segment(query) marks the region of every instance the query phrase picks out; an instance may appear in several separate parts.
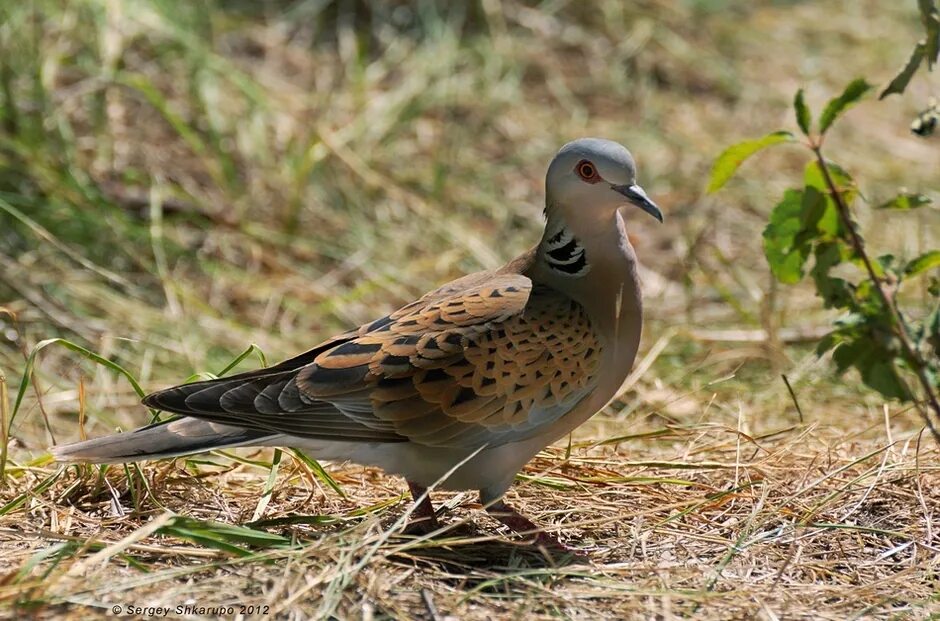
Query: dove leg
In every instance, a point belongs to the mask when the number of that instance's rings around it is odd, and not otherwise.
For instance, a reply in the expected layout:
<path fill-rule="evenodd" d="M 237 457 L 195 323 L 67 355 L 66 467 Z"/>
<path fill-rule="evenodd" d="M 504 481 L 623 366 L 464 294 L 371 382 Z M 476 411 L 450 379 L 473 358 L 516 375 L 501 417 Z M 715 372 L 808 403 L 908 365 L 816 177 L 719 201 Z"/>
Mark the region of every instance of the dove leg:
<path fill-rule="evenodd" d="M 435 512 L 430 496 L 426 496 L 418 503 L 419 499 L 428 489 L 410 481 L 407 482 L 411 493 L 416 504 L 412 514 L 412 520 L 406 528 L 406 533 L 418 535 L 426 534 L 438 529 L 440 526 L 437 520 Z"/>
<path fill-rule="evenodd" d="M 525 534 L 530 537 L 534 536 L 533 545 L 556 549 L 567 550 L 566 546 L 560 542 L 553 536 L 543 531 L 534 523 L 502 500 L 489 503 L 483 503 L 486 510 L 490 515 L 515 532 Z"/>

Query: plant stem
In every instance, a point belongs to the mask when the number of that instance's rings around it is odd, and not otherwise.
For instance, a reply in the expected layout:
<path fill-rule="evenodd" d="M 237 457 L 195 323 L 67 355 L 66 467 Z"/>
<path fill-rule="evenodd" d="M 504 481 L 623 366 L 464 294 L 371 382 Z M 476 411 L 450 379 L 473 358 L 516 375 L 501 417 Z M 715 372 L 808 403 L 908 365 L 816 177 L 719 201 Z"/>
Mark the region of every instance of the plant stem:
<path fill-rule="evenodd" d="M 884 288 L 865 249 L 864 240 L 856 229 L 849 209 L 840 190 L 835 184 L 821 150 L 821 144 L 817 143 L 811 146 L 827 186 L 837 207 L 841 219 L 849 234 L 849 240 L 855 253 L 862 261 L 870 279 L 879 295 L 890 318 L 894 334 L 901 342 L 905 357 L 917 376 L 925 392 L 927 401 L 936 416 L 940 419 L 940 401 L 930 380 L 925 371 L 926 364 L 912 343 L 902 316 L 890 295 Z M 940 444 L 940 434 L 927 408 L 915 398 L 914 402 L 936 441 Z"/>
<path fill-rule="evenodd" d="M 6 483 L 6 467 L 8 452 L 9 436 L 8 413 L 8 399 L 6 379 L 4 372 L 0 368 L 0 488 Z"/>

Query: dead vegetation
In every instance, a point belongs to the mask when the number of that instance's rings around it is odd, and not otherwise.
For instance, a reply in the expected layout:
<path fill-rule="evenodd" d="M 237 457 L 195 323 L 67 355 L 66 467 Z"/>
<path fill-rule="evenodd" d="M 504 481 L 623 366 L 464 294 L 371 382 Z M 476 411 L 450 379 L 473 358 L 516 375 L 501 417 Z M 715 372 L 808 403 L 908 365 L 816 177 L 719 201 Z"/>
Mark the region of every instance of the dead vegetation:
<path fill-rule="evenodd" d="M 10 577 L 0 589 L 0 597 L 44 618 L 72 609 L 77 617 L 114 606 L 266 606 L 274 617 L 401 618 L 438 618 L 580 617 L 813 618 L 839 619 L 890 614 L 919 619 L 936 609 L 938 551 L 932 518 L 939 508 L 937 450 L 911 433 L 882 444 L 885 427 L 851 439 L 816 426 L 786 428 L 754 437 L 719 425 L 659 426 L 597 447 L 597 442 L 549 451 L 528 466 L 511 498 L 590 560 L 547 557 L 501 532 L 483 515 L 471 494 L 443 494 L 448 530 L 429 540 L 399 535 L 407 503 L 402 499 L 403 485 L 372 470 L 350 467 L 333 470 L 345 498 L 317 483 L 297 463 L 284 463 L 267 498 L 265 463 L 237 464 L 215 457 L 194 467 L 181 461 L 148 466 L 129 478 L 119 469 L 100 479 L 96 469 L 64 472 L 46 491 L 31 494 L 16 512 L 32 526 L 5 523 L 3 571 Z M 215 524 L 240 524 L 281 537 L 249 544 Z M 36 486 L 51 470 L 34 468 L 16 477 L 25 486 Z M 176 523 L 180 515 L 201 521 Z M 266 500 L 261 520 L 256 510 Z"/>

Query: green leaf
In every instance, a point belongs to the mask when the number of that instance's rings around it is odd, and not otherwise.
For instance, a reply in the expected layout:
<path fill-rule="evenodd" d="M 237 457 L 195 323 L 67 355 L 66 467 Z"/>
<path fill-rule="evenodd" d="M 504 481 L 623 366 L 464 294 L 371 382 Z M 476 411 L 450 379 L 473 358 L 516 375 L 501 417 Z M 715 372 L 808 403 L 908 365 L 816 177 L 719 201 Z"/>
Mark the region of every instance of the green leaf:
<path fill-rule="evenodd" d="M 909 389 L 899 377 L 893 359 L 872 356 L 865 359 L 865 365 L 859 368 L 864 383 L 888 399 L 910 400 L 911 396 Z"/>
<path fill-rule="evenodd" d="M 839 373 L 846 371 L 849 367 L 854 366 L 861 362 L 863 366 L 866 358 L 870 357 L 873 347 L 868 340 L 860 338 L 856 338 L 853 340 L 846 340 L 840 344 L 833 352 L 833 359 Z"/>
<path fill-rule="evenodd" d="M 833 353 L 833 359 L 840 373 L 853 366 L 859 372 L 863 382 L 886 398 L 908 400 L 910 396 L 910 391 L 897 374 L 894 355 L 889 351 L 878 345 L 867 335 L 856 334 L 838 345 Z"/>
<path fill-rule="evenodd" d="M 845 204 L 851 204 L 857 196 L 857 187 L 852 177 L 840 166 L 834 162 L 827 160 L 826 165 L 833 182 L 842 195 Z M 804 170 L 804 185 L 816 188 L 831 201 L 830 192 L 821 168 L 816 160 L 810 160 Z"/>
<path fill-rule="evenodd" d="M 707 192 L 712 193 L 723 187 L 745 160 L 761 150 L 777 144 L 794 141 L 794 137 L 790 131 L 778 131 L 769 134 L 759 139 L 741 142 L 728 148 L 718 156 L 714 164 L 711 173 Z"/>
<path fill-rule="evenodd" d="M 926 50 L 926 46 L 924 41 L 920 41 L 915 46 L 906 64 L 879 95 L 879 99 L 883 99 L 892 94 L 900 94 L 904 92 L 914 74 L 921 64 L 924 58 Z"/>
<path fill-rule="evenodd" d="M 938 306 L 924 322 L 925 333 L 925 340 L 932 348 L 935 355 L 935 359 L 940 359 L 940 306 Z"/>
<path fill-rule="evenodd" d="M 821 356 L 839 344 L 841 340 L 836 331 L 824 336 L 818 343 L 815 351 L 817 356 Z"/>
<path fill-rule="evenodd" d="M 934 0 L 918 0 L 919 7 L 922 21 L 926 30 L 925 49 L 925 53 L 928 65 L 928 69 L 932 70 L 933 66 L 937 61 L 940 54 L 940 14 Z"/>
<path fill-rule="evenodd" d="M 819 129 L 820 133 L 825 133 L 834 121 L 846 110 L 858 102 L 872 87 L 864 78 L 858 78 L 849 83 L 841 95 L 829 101 L 820 118 L 820 124 Z"/>
<path fill-rule="evenodd" d="M 851 255 L 851 249 L 845 244 L 840 241 L 828 241 L 816 245 L 814 249 L 815 264 L 811 272 L 818 293 L 823 299 L 826 308 L 847 308 L 852 306 L 854 289 L 852 284 L 842 278 L 830 276 L 830 271 L 847 260 Z"/>
<path fill-rule="evenodd" d="M 809 135 L 812 122 L 811 114 L 805 102 L 803 89 L 801 88 L 796 93 L 794 101 L 794 106 L 797 123 L 804 135 Z"/>
<path fill-rule="evenodd" d="M 940 278 L 932 276 L 928 278 L 927 291 L 929 295 L 936 298 L 940 298 Z"/>
<path fill-rule="evenodd" d="M 864 320 L 859 315 L 852 313 L 836 320 L 834 323 L 836 327 L 833 331 L 823 337 L 817 346 L 816 351 L 817 356 L 821 356 L 831 349 L 838 347 L 845 343 L 850 342 L 857 337 L 859 322 Z"/>
<path fill-rule="evenodd" d="M 804 229 L 799 238 L 808 242 L 827 242 L 843 236 L 845 232 L 844 226 L 836 203 L 825 180 L 822 169 L 816 160 L 810 160 L 804 170 L 804 196 L 802 218 Z M 854 201 L 857 191 L 854 181 L 845 170 L 833 162 L 827 161 L 826 166 L 833 183 L 837 187 L 846 203 L 850 204 Z M 836 302 L 834 298 L 820 291 L 828 305 L 843 306 L 843 302 Z M 840 282 L 832 284 L 841 292 L 846 288 Z M 838 293 L 838 300 L 843 300 L 843 293 Z M 817 280 L 817 287 L 819 287 L 818 277 L 814 275 Z M 827 272 L 824 276 L 828 278 Z"/>
<path fill-rule="evenodd" d="M 804 229 L 815 230 L 818 222 L 822 217 L 826 207 L 826 197 L 819 189 L 812 185 L 808 185 L 803 188 L 803 193 L 801 213 L 801 224 Z"/>
<path fill-rule="evenodd" d="M 772 272 L 777 279 L 786 284 L 794 284 L 802 278 L 804 265 L 809 252 L 809 244 L 798 242 L 797 237 L 803 228 L 801 220 L 803 196 L 803 192 L 791 189 L 786 191 L 782 200 L 772 211 L 769 222 L 763 233 L 765 255 Z"/>
<path fill-rule="evenodd" d="M 914 259 L 907 264 L 904 269 L 904 276 L 911 277 L 926 271 L 940 266 L 940 250 L 935 250 L 926 253 Z"/>
<path fill-rule="evenodd" d="M 814 186 L 808 184 L 804 189 L 804 195 L 802 203 L 801 220 L 804 232 L 809 234 L 809 237 L 830 239 L 838 236 L 841 230 L 837 207 L 832 199 Z"/>
<path fill-rule="evenodd" d="M 877 209 L 906 210 L 914 209 L 932 203 L 932 199 L 925 195 L 917 193 L 902 193 L 894 198 L 877 206 Z"/>
<path fill-rule="evenodd" d="M 873 267 L 877 264 L 876 272 L 880 277 L 885 274 L 889 274 L 896 275 L 897 257 L 889 253 L 887 254 L 880 255 L 873 260 Z"/>

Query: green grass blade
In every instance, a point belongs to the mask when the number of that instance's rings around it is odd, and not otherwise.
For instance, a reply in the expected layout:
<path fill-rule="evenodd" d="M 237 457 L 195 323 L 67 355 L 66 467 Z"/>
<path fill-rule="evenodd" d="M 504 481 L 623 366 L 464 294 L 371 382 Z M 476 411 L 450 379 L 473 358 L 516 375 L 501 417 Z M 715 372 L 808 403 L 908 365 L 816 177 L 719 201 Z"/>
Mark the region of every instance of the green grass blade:
<path fill-rule="evenodd" d="M 347 498 L 340 486 L 316 460 L 308 456 L 300 450 L 291 448 L 291 454 L 309 468 L 319 480 L 327 485 L 343 498 Z"/>
<path fill-rule="evenodd" d="M 170 522 L 156 531 L 160 534 L 181 538 L 206 547 L 216 549 L 239 556 L 254 554 L 249 548 L 266 548 L 291 547 L 291 540 L 283 536 L 247 527 L 199 520 L 183 516 L 175 516 Z"/>
<path fill-rule="evenodd" d="M 223 376 L 253 353 L 256 353 L 263 368 L 268 366 L 265 354 L 256 344 L 252 343 L 240 354 L 222 370 L 216 374 L 216 377 L 221 377 Z"/>
<path fill-rule="evenodd" d="M 282 453 L 281 449 L 275 449 L 272 462 L 267 479 L 260 498 L 259 499 L 252 517 L 252 522 L 258 521 L 263 514 L 271 498 L 276 480 L 279 467 L 282 457 Z"/>
<path fill-rule="evenodd" d="M 59 345 L 79 354 L 87 359 L 122 375 L 127 379 L 137 394 L 142 398 L 146 394 L 134 376 L 120 365 L 66 339 L 57 337 L 40 341 L 30 352 L 24 369 L 23 378 L 20 384 L 11 414 L 9 423 L 12 424 L 18 412 L 30 382 L 37 355 L 44 348 L 51 345 Z"/>

